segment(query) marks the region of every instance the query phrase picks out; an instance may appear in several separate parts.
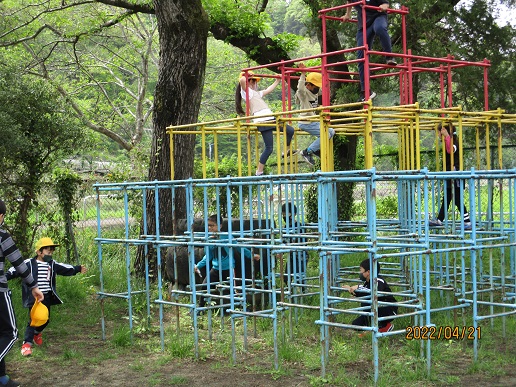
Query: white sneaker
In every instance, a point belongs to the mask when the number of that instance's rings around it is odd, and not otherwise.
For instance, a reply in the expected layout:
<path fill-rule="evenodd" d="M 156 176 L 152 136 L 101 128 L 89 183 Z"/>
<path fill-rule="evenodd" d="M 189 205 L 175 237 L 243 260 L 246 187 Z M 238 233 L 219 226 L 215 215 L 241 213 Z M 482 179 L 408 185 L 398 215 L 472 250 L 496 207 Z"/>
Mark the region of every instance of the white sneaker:
<path fill-rule="evenodd" d="M 391 57 L 386 59 L 386 64 L 392 66 L 396 66 L 397 64 L 396 60 L 393 58 Z"/>
<path fill-rule="evenodd" d="M 365 99 L 365 97 L 362 97 L 359 102 L 365 102 L 370 99 L 371 100 L 373 100 L 377 95 L 377 93 L 373 91 L 371 91 L 371 93 L 368 99 Z"/>
<path fill-rule="evenodd" d="M 441 226 L 444 224 L 438 219 L 432 219 L 431 221 L 430 219 L 428 223 L 429 227 L 436 227 Z"/>
<path fill-rule="evenodd" d="M 315 162 L 311 153 L 309 153 L 307 149 L 300 152 L 301 155 L 305 160 L 308 164 L 313 165 L 311 166 L 315 165 Z"/>

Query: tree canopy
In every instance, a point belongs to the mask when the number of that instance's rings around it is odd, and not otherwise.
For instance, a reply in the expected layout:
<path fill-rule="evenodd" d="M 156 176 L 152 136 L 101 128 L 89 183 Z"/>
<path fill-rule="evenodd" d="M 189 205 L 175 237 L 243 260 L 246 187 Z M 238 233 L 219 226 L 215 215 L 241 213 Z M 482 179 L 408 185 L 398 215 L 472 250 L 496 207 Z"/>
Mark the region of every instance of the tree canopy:
<path fill-rule="evenodd" d="M 0 44 L 5 54 L 16 60 L 25 73 L 44 79 L 57 90 L 83 126 L 109 139 L 128 151 L 140 141 L 145 127 L 153 127 L 148 180 L 166 180 L 170 175 L 169 144 L 165 129 L 168 125 L 179 125 L 198 121 L 203 89 L 209 87 L 205 82 L 208 35 L 240 49 L 251 63 L 268 64 L 290 59 L 295 55 L 299 38 L 295 33 L 304 33 L 322 40 L 317 10 L 342 4 L 341 0 L 184 0 L 45 0 L 35 1 L 3 0 L 0 4 Z M 490 88 L 491 107 L 501 107 L 514 112 L 514 89 L 507 80 L 514 78 L 514 27 L 498 25 L 494 17 L 495 7 L 501 4 L 514 6 L 514 0 L 473 0 L 464 6 L 457 0 L 408 0 L 402 3 L 410 9 L 407 27 L 408 43 L 416 55 L 441 56 L 451 53 L 467 60 L 491 59 Z M 467 69 L 456 76 L 456 101 L 471 109 L 482 109 L 482 79 Z M 176 146 L 175 166 L 177 179 L 192 177 L 195 138 L 182 135 Z M 329 22 L 327 38 L 329 51 L 354 46 L 355 26 Z M 354 169 L 356 160 L 356 139 L 337 144 L 338 169 Z M 435 82 L 422 77 L 416 81 L 415 95 L 427 98 Z M 398 18 L 390 17 L 391 31 L 395 51 L 399 51 L 400 24 Z M 229 100 L 235 82 L 232 75 L 224 81 L 228 95 L 221 100 Z M 148 201 L 150 233 L 154 223 L 154 202 Z M 184 217 L 184 206 L 176 205 L 173 217 Z M 164 230 L 172 230 L 172 216 L 162 220 Z M 163 208 L 173 207 L 169 199 L 161 201 Z M 386 92 L 392 90 L 393 84 L 379 85 Z M 180 204 L 183 197 L 179 194 L 176 199 Z M 149 120 L 151 112 L 153 116 L 151 126 Z"/>
<path fill-rule="evenodd" d="M 53 85 L 72 107 L 84 126 L 109 139 L 128 151 L 139 143 L 146 128 L 152 130 L 150 119 L 154 102 L 153 93 L 155 89 L 159 60 L 157 26 L 155 19 L 156 4 L 152 1 L 121 1 L 117 0 L 73 1 L 47 0 L 38 2 L 5 0 L 0 3 L 0 11 L 3 16 L 0 32 L 0 46 L 6 47 L 8 55 L 17 57 L 25 72 L 44 78 Z M 410 0 L 402 3 L 410 9 L 407 28 L 410 48 L 418 55 L 441 56 L 450 53 L 465 60 L 476 61 L 487 58 L 491 61 L 490 82 L 492 90 L 492 106 L 513 110 L 513 92 L 503 77 L 514 75 L 514 27 L 497 25 L 496 10 L 499 5 L 514 6 L 513 0 L 459 2 L 459 0 Z M 317 0 L 277 0 L 261 1 L 205 0 L 198 4 L 208 16 L 210 35 L 243 51 L 251 62 L 263 64 L 296 57 L 300 34 L 313 37 L 320 33 L 320 23 L 316 13 L 319 9 L 340 5 L 343 1 Z M 479 82 L 471 82 L 473 75 L 461 75 L 457 82 L 460 88 L 456 93 L 466 108 L 477 109 Z M 329 22 L 329 40 L 336 49 L 354 45 L 354 26 Z M 214 100 L 203 98 L 203 106 L 219 104 L 216 100 L 227 100 L 208 90 L 220 88 L 220 84 L 210 83 L 204 86 L 206 97 L 213 96 Z M 395 51 L 400 42 L 400 19 L 392 16 L 390 20 Z"/>
<path fill-rule="evenodd" d="M 42 80 L 29 79 L 16 71 L 14 67 L 0 66 L 0 147 L 0 177 L 2 184 L 0 191 L 4 200 L 8 201 L 10 213 L 15 215 L 16 222 L 10 222 L 11 230 L 23 252 L 27 253 L 26 247 L 32 245 L 31 240 L 33 233 L 28 217 L 37 205 L 36 199 L 41 191 L 50 188 L 49 181 L 43 177 L 49 175 L 58 161 L 74 153 L 84 145 L 84 131 L 71 113 L 66 103 L 58 98 L 56 91 Z"/>

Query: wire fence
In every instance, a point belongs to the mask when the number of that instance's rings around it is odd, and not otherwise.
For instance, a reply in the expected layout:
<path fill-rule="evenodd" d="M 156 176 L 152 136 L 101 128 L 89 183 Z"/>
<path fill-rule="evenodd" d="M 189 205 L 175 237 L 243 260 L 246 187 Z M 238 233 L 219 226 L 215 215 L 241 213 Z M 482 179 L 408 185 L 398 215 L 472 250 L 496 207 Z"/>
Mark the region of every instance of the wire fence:
<path fill-rule="evenodd" d="M 463 169 L 466 170 L 473 168 L 482 170 L 489 169 L 511 169 L 516 167 L 516 145 L 503 145 L 501 155 L 496 145 L 492 145 L 488 151 L 485 146 L 477 148 L 475 147 L 463 147 Z M 393 152 L 373 155 L 375 162 L 375 166 L 378 171 L 391 171 L 398 170 L 398 158 L 399 152 Z M 422 167 L 426 166 L 431 170 L 435 170 L 435 150 L 423 150 L 421 153 L 421 163 Z"/>

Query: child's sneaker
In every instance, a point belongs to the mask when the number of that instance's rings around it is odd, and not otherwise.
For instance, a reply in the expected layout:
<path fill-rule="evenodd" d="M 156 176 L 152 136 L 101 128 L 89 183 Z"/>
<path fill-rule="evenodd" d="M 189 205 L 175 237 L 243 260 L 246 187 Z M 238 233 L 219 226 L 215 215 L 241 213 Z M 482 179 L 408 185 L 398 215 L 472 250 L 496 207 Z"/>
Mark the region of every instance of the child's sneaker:
<path fill-rule="evenodd" d="M 42 345 L 43 340 L 42 339 L 42 333 L 38 333 L 33 336 L 33 340 L 35 344 L 39 346 Z"/>
<path fill-rule="evenodd" d="M 30 356 L 32 353 L 32 346 L 28 343 L 24 343 L 21 348 L 21 352 L 22 356 Z"/>
<path fill-rule="evenodd" d="M 470 230 L 472 229 L 472 225 L 471 222 L 464 222 L 464 230 Z"/>
<path fill-rule="evenodd" d="M 311 166 L 315 165 L 315 162 L 311 153 L 308 152 L 308 149 L 306 149 L 300 152 L 301 155 L 305 160 L 308 164 L 313 165 Z"/>
<path fill-rule="evenodd" d="M 371 90 L 370 95 L 368 99 L 365 98 L 365 96 L 361 97 L 358 102 L 365 102 L 370 99 L 371 100 L 373 100 L 377 95 L 377 93 L 373 91 L 372 92 Z"/>
<path fill-rule="evenodd" d="M 384 333 L 392 331 L 394 329 L 394 325 L 391 323 L 386 323 L 388 324 L 378 330 L 380 334 L 381 333 Z"/>
<path fill-rule="evenodd" d="M 298 149 L 293 149 L 291 153 L 291 151 L 289 148 L 286 153 L 287 154 L 282 153 L 281 157 L 283 158 L 292 156 L 296 155 L 299 151 Z"/>
<path fill-rule="evenodd" d="M 392 57 L 390 57 L 386 59 L 386 64 L 392 66 L 396 66 L 397 64 L 396 60 Z"/>
<path fill-rule="evenodd" d="M 19 387 L 20 385 L 19 383 L 15 381 L 10 378 L 9 378 L 5 384 L 0 383 L 0 386 L 13 387 Z"/>
<path fill-rule="evenodd" d="M 430 219 L 428 223 L 429 227 L 436 227 L 441 226 L 444 224 L 438 219 L 432 219 L 431 221 Z"/>

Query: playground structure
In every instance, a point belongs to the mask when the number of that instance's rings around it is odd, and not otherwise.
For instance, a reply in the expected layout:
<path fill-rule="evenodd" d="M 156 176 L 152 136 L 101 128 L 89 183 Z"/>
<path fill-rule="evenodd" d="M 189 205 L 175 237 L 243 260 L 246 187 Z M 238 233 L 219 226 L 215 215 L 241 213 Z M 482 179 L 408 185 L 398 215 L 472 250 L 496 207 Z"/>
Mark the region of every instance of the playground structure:
<path fill-rule="evenodd" d="M 151 302 L 159 304 L 162 347 L 164 343 L 165 310 L 173 308 L 191 311 L 196 355 L 199 351 L 199 314 L 206 313 L 210 338 L 215 311 L 230 321 L 233 335 L 233 362 L 237 361 L 236 319 L 243 319 L 242 341 L 247 350 L 248 322 L 261 318 L 271 320 L 275 368 L 279 366 L 279 324 L 288 322 L 291 333 L 297 314 L 309 309 L 318 311 L 319 316 L 313 322 L 320 330 L 322 374 L 326 372 L 331 344 L 331 328 L 371 331 L 375 382 L 379 372 L 379 340 L 386 336 L 407 334 L 406 326 L 436 329 L 440 336 L 459 339 L 471 338 L 476 360 L 479 341 L 487 320 L 516 315 L 516 169 L 505 167 L 502 150 L 504 127 L 516 124 L 516 115 L 488 109 L 487 77 L 488 61 L 471 63 L 448 58 L 424 58 L 413 55 L 407 48 L 403 27 L 402 53 L 392 55 L 404 60 L 394 71 L 380 73 L 388 66 L 371 61 L 371 55 L 386 55 L 365 47 L 327 53 L 324 43 L 320 67 L 308 67 L 302 71 L 320 71 L 323 78 L 323 104 L 310 119 L 321 123 L 321 171 L 301 174 L 298 160 L 279 157 L 286 146 L 282 126 L 287 122 L 295 126 L 301 111 L 292 109 L 289 84 L 300 73 L 293 63 L 315 58 L 303 58 L 244 70 L 262 71 L 268 68 L 279 69 L 286 86 L 283 90 L 283 112 L 276 114 L 276 173 L 259 177 L 251 176 L 258 152 L 258 132 L 249 117 L 170 127 L 171 157 L 174 161 L 174 137 L 188 134 L 199 135 L 202 149 L 203 179 L 174 180 L 174 166 L 172 162 L 170 181 L 95 185 L 97 195 L 119 195 L 123 200 L 125 218 L 129 220 L 129 207 L 140 206 L 144 223 L 147 217 L 146 197 L 153 195 L 156 206 L 156 229 L 160 230 L 160 199 L 165 191 L 173 197 L 178 190 L 185 190 L 187 215 L 185 230 L 149 235 L 145 222 L 139 236 L 131 236 L 127 220 L 124 232 L 116 237 L 107 237 L 100 225 L 104 208 L 98 199 L 98 231 L 97 238 L 101 278 L 100 298 L 119 297 L 129 300 L 129 324 L 132 329 L 132 297 L 139 293 L 146 293 L 149 319 Z M 357 60 L 327 63 L 330 56 L 351 53 L 359 49 L 364 49 L 364 66 L 371 69 L 372 77 L 394 76 L 400 79 L 400 107 L 375 107 L 372 102 L 330 105 L 330 82 L 355 82 L 356 73 L 337 70 Z M 210 246 L 229 247 L 230 256 L 244 261 L 241 249 L 248 248 L 261 255 L 261 276 L 242 281 L 249 273 L 230 271 L 230 277 L 220 280 L 214 293 L 196 284 L 193 270 L 195 251 Z M 368 300 L 352 298 L 342 292 L 341 284 L 352 282 L 357 272 L 358 256 L 382 264 L 382 276 L 387 278 L 398 301 L 399 313 L 394 322 L 397 329 L 387 333 L 379 333 L 377 272 L 372 264 L 372 295 Z M 451 122 L 457 128 L 459 156 L 463 164 L 462 139 L 465 131 L 474 129 L 476 141 L 475 165 L 460 165 L 461 172 L 440 172 L 441 167 L 436 126 L 443 122 Z M 468 112 L 452 105 L 452 73 L 455 68 L 475 65 L 483 70 L 485 112 Z M 333 142 L 327 139 L 330 126 L 340 136 L 357 136 L 363 139 L 365 169 L 357 171 L 333 171 Z M 134 251 L 133 245 L 155 250 L 158 264 L 158 299 L 151 300 L 148 271 L 144 289 L 134 291 L 130 274 Z M 452 179 L 461 180 L 461 203 L 466 205 L 473 225 L 466 231 L 453 204 L 442 227 L 429 229 L 428 220 L 441 203 L 443 182 Z M 106 246 L 114 244 L 125 250 L 128 292 L 116 293 L 104 288 L 102 259 Z M 188 248 L 190 285 L 186 290 L 169 290 L 162 275 L 166 251 L 181 247 Z M 412 76 L 424 71 L 438 74 L 441 91 L 441 107 L 422 110 L 418 103 L 412 101 Z M 378 133 L 391 133 L 398 138 L 398 171 L 379 171 L 374 167 L 373 148 Z M 218 175 L 218 142 L 223 135 L 236 139 L 237 158 L 247 160 L 247 170 L 238 165 L 238 176 L 222 177 Z M 355 205 L 363 208 L 357 219 L 343 220 L 338 218 L 337 197 L 340 187 L 353 185 Z M 207 218 L 223 201 L 230 219 L 223 241 L 208 232 Z M 429 171 L 421 162 L 422 135 L 432 139 L 436 146 L 435 171 Z M 462 329 L 437 325 L 443 315 L 460 310 L 463 316 Z M 379 202 L 387 196 L 395 196 L 397 217 L 385 218 L 379 209 Z M 307 222 L 307 192 L 317 192 L 317 214 L 315 222 Z M 215 174 L 209 177 L 206 166 L 209 135 L 213 138 Z M 324 38 L 326 22 L 340 20 L 330 14 L 348 5 L 320 11 Z M 304 267 L 307 256 L 318 257 L 318 274 L 309 276 Z M 432 340 L 421 340 L 421 350 L 430 373 Z M 349 322 L 358 315 L 370 315 L 372 322 L 370 327 L 353 326 Z M 289 214 L 283 219 L 281 206 L 285 203 L 295 204 L 298 214 Z M 491 165 L 491 138 L 497 139 L 497 165 Z M 231 228 L 235 222 L 242 224 L 251 219 L 259 221 L 236 231 Z M 211 306 L 198 308 L 199 296 L 210 297 Z M 199 216 L 204 221 L 204 231 L 195 230 L 192 225 Z M 408 10 L 404 7 L 390 12 L 400 14 L 404 25 Z M 480 153 L 480 139 L 486 142 L 485 158 Z M 366 94 L 370 86 L 370 75 L 365 71 Z M 360 306 L 359 302 L 371 303 L 371 312 Z M 392 187 L 394 195 L 382 194 L 386 187 Z M 318 306 L 309 301 L 314 297 L 318 299 Z M 276 77 L 268 73 L 259 74 L 263 77 Z M 267 302 L 254 302 L 258 296 Z"/>
<path fill-rule="evenodd" d="M 145 235 L 135 239 L 122 235 L 118 238 L 105 238 L 99 228 L 99 258 L 107 244 L 116 244 L 126 251 L 128 293 L 115 294 L 102 287 L 101 297 L 125 297 L 129 302 L 139 292 L 149 292 L 132 288 L 130 274 L 132 258 L 130 253 L 132 246 L 140 244 L 156 249 L 158 264 L 158 298 L 151 301 L 159 305 L 162 346 L 164 342 L 165 311 L 176 307 L 192 311 L 196 350 L 198 354 L 198 314 L 203 311 L 210 324 L 217 311 L 231 320 L 233 339 L 233 362 L 237 361 L 236 348 L 239 343 L 234 323 L 236 319 L 243 319 L 246 325 L 257 318 L 271 319 L 276 368 L 278 367 L 279 323 L 295 324 L 295 315 L 306 309 L 319 309 L 320 317 L 312 322 L 321 328 L 323 370 L 329 359 L 328 351 L 331 344 L 330 328 L 369 330 L 373 332 L 373 350 L 378 351 L 378 340 L 385 335 L 406 334 L 406 326 L 431 327 L 448 311 L 458 310 L 469 316 L 463 323 L 479 334 L 473 334 L 475 357 L 481 329 L 488 329 L 483 320 L 515 314 L 515 222 L 514 215 L 516 170 L 460 172 L 469 202 L 467 207 L 474 225 L 471 231 L 465 231 L 461 223 L 450 220 L 445 226 L 434 231 L 429 228 L 426 215 L 439 200 L 437 187 L 450 175 L 422 170 L 380 174 L 374 170 L 269 176 L 265 178 L 253 177 L 206 179 L 147 183 L 103 184 L 96 187 L 98 194 L 118 194 L 123 197 L 127 214 L 131 203 L 129 198 L 145 191 L 152 192 L 159 205 L 161 191 L 186 189 L 188 213 L 193 214 L 185 223 L 193 225 L 194 203 L 199 190 L 205 192 L 203 199 L 209 197 L 208 191 L 213 189 L 215 199 L 229 198 L 228 192 L 236 187 L 241 196 L 234 208 L 228 200 L 234 222 L 243 222 L 250 217 L 262 220 L 260 226 L 246 230 L 222 232 L 228 239 L 223 242 L 207 233 L 188 229 L 180 235 Z M 234 286 L 234 280 L 245 276 L 237 272 L 218 284 L 219 291 L 209 294 L 212 304 L 206 308 L 198 308 L 197 303 L 200 296 L 208 296 L 205 289 L 193 285 L 190 289 L 169 291 L 161 275 L 167 248 L 188 246 L 189 255 L 193 256 L 195 247 L 202 248 L 211 245 L 219 247 L 230 246 L 232 252 L 249 247 L 262 256 L 261 264 L 268 266 L 268 277 L 244 282 L 241 286 Z M 374 312 L 372 327 L 358 327 L 350 325 L 350 316 L 368 313 L 356 305 L 357 300 L 343 294 L 340 284 L 350 282 L 351 272 L 356 276 L 357 257 L 367 257 L 382 263 L 382 273 L 388 278 L 399 302 L 400 310 L 395 322 L 398 329 L 385 334 L 378 332 L 378 317 Z M 340 184 L 354 183 L 362 196 L 367 215 L 363 220 L 345 221 L 336 219 L 335 193 Z M 304 192 L 308 186 L 317 187 L 320 218 L 318 223 L 305 223 L 297 229 L 284 223 L 280 214 L 280 202 L 294 202 L 298 207 L 298 220 L 304 216 Z M 413 192 L 399 203 L 398 211 L 406 217 L 402 220 L 381 218 L 376 208 L 378 187 L 387 183 L 396 185 L 398 192 Z M 288 261 L 287 255 L 290 251 L 319 257 L 318 273 L 310 276 Z M 483 209 L 489 209 L 488 199 L 483 194 L 491 187 L 499 187 L 499 203 L 490 215 Z M 260 302 L 247 304 L 248 295 L 269 299 L 267 306 L 261 310 Z M 425 346 L 429 371 L 431 364 L 431 340 L 420 342 Z M 315 296 L 320 300 L 320 306 L 304 302 Z M 195 283 L 192 260 L 190 260 L 190 282 Z M 208 199 L 199 204 L 204 212 L 208 212 Z M 264 198 L 263 205 L 255 205 L 254 198 Z M 285 287 L 281 278 L 285 272 L 289 274 Z M 293 237 L 305 239 L 303 243 L 292 243 Z M 245 343 L 250 332 L 244 331 L 242 339 Z M 377 357 L 374 370 L 378 373 L 379 361 Z M 450 304 L 443 306 L 443 300 L 448 300 Z M 436 298 L 441 293 L 449 294 Z"/>

